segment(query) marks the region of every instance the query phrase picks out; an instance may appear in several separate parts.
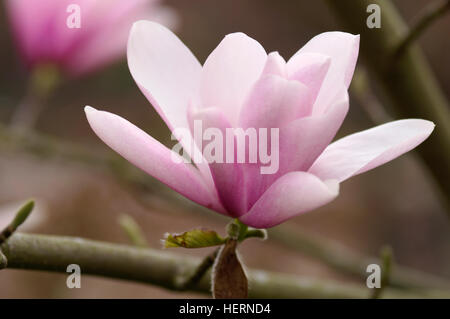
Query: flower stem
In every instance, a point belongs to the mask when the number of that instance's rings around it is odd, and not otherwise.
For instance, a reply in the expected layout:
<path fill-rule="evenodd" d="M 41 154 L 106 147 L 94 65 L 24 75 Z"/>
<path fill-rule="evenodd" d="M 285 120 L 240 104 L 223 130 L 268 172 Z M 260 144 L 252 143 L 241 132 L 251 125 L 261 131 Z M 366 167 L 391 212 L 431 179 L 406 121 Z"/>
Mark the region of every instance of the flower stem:
<path fill-rule="evenodd" d="M 392 249 L 390 246 L 387 246 L 383 247 L 380 254 L 380 258 L 382 262 L 381 284 L 381 288 L 376 288 L 373 290 L 372 299 L 379 299 L 381 296 L 383 291 L 388 287 L 390 280 L 391 272 L 393 261 L 393 254 Z"/>
<path fill-rule="evenodd" d="M 34 127 L 41 113 L 44 109 L 45 104 L 48 98 L 54 91 L 60 83 L 61 78 L 58 70 L 54 65 L 39 65 L 32 71 L 28 79 L 27 87 L 25 95 L 21 102 L 17 107 L 15 112 L 11 120 L 11 126 L 19 131 L 27 131 Z"/>
<path fill-rule="evenodd" d="M 118 221 L 120 225 L 130 240 L 131 243 L 138 247 L 148 247 L 148 244 L 143 233 L 141 229 L 137 223 L 131 216 L 125 214 L 120 216 Z"/>

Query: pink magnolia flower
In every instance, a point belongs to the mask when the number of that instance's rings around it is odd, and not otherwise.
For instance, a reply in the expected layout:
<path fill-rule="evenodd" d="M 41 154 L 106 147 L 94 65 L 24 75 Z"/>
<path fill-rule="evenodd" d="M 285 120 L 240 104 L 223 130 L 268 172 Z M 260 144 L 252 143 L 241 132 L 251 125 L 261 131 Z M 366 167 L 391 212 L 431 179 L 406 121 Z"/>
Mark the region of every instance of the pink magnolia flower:
<path fill-rule="evenodd" d="M 159 5 L 159 0 L 50 0 L 6 0 L 6 8 L 12 27 L 14 38 L 27 67 L 32 68 L 39 64 L 54 63 L 65 72 L 73 76 L 77 76 L 98 68 L 123 56 L 126 50 L 126 43 L 129 31 L 134 21 L 145 18 L 159 21 L 165 24 L 171 25 L 175 22 L 173 12 Z M 67 22 L 73 10 L 73 5 L 79 6 L 80 28 L 69 28 Z"/>
<path fill-rule="evenodd" d="M 116 115 L 86 107 L 87 118 L 93 130 L 105 143 L 135 165 L 193 201 L 225 215 L 238 218 L 247 225 L 259 228 L 272 227 L 288 219 L 326 204 L 336 198 L 342 181 L 383 164 L 414 148 L 428 137 L 435 125 L 427 120 L 409 119 L 391 122 L 348 136 L 330 144 L 346 115 L 349 105 L 347 90 L 353 75 L 359 48 L 359 36 L 340 32 L 327 32 L 313 38 L 286 62 L 277 52 L 267 54 L 259 43 L 242 33 L 234 33 L 227 36 L 210 55 L 202 67 L 192 53 L 174 34 L 164 27 L 152 22 L 141 21 L 134 24 L 128 42 L 128 60 L 130 71 L 141 90 L 159 113 L 170 129 L 192 127 L 192 120 L 202 120 L 203 126 L 219 128 L 279 128 L 279 170 L 274 174 L 262 175 L 259 170 L 260 164 L 195 162 L 195 166 L 181 161 L 173 162 L 173 156 L 179 156 L 126 120 Z M 200 149 L 187 147 L 193 159 Z M 186 147 L 192 141 L 183 138 Z"/>

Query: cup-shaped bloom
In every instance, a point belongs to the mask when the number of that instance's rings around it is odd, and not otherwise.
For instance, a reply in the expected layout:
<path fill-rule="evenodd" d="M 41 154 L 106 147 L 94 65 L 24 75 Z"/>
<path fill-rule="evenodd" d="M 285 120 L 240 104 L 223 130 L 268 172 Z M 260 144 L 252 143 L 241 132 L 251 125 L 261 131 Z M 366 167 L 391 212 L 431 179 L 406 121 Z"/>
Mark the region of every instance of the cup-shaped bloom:
<path fill-rule="evenodd" d="M 174 12 L 160 5 L 158 0 L 46 0 L 6 0 L 5 4 L 13 33 L 13 38 L 26 65 L 30 70 L 41 64 L 50 64 L 55 65 L 62 71 L 71 76 L 81 75 L 101 67 L 125 55 L 128 34 L 133 22 L 139 19 L 151 19 L 171 26 L 175 21 Z"/>
<path fill-rule="evenodd" d="M 175 134 L 196 165 L 185 163 L 177 153 L 169 149 L 126 120 L 116 115 L 86 107 L 87 118 L 95 133 L 108 145 L 132 163 L 193 201 L 226 215 L 239 218 L 245 224 L 259 228 L 272 227 L 298 214 L 312 210 L 330 202 L 338 195 L 340 183 L 348 178 L 379 166 L 414 148 L 428 137 L 435 125 L 427 120 L 409 119 L 391 122 L 343 138 L 331 143 L 349 108 L 348 90 L 357 60 L 359 45 L 359 36 L 341 32 L 327 32 L 314 37 L 286 62 L 277 52 L 268 54 L 260 44 L 243 33 L 235 33 L 227 35 L 202 66 L 187 47 L 169 30 L 156 23 L 141 21 L 134 24 L 128 42 L 128 62 L 131 73 L 139 87 L 172 131 L 177 133 L 181 127 L 189 134 Z M 230 140 L 236 142 L 240 131 L 251 129 L 277 129 L 277 169 L 265 174 L 260 169 L 268 165 L 259 158 L 255 161 L 236 162 L 236 153 L 230 156 L 230 161 L 207 161 L 206 147 L 196 139 L 195 122 L 201 123 L 203 129 L 213 129 L 217 139 L 231 131 Z M 252 152 L 250 144 L 244 144 L 246 157 Z M 225 149 L 229 141 L 225 138 L 220 145 Z M 272 141 L 258 147 L 270 148 Z"/>

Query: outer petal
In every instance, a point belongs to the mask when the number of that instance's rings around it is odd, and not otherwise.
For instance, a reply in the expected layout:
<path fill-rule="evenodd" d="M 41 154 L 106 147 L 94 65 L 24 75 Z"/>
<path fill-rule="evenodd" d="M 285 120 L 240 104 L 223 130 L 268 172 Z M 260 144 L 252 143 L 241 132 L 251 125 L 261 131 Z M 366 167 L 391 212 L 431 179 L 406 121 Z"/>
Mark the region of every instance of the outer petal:
<path fill-rule="evenodd" d="M 367 171 L 383 164 L 411 150 L 421 143 L 430 135 L 434 128 L 434 124 L 429 121 L 417 119 L 407 119 L 387 123 L 364 131 L 347 136 L 329 145 L 308 171 L 322 179 L 335 179 L 341 182 L 353 176 Z"/>
<path fill-rule="evenodd" d="M 98 111 L 90 107 L 86 107 L 85 110 L 89 123 L 96 134 L 109 146 L 130 162 L 175 190 L 190 199 L 206 207 L 222 212 L 223 209 L 211 190 L 207 188 L 198 171 L 192 165 L 181 162 L 181 157 L 126 120 L 114 114 L 102 111 Z M 174 161 L 174 157 L 180 159 L 178 163 Z"/>
<path fill-rule="evenodd" d="M 132 75 L 144 94 L 149 100 L 172 131 L 176 128 L 183 128 L 189 130 L 187 114 L 191 99 L 197 95 L 200 81 L 201 66 L 189 49 L 182 43 L 178 37 L 165 27 L 149 21 L 139 21 L 134 24 L 131 31 L 128 44 L 128 64 Z M 199 158 L 197 147 L 192 148 L 191 136 L 185 136 L 182 140 L 183 146 L 192 158 Z M 199 163 L 198 167 L 207 183 L 212 187 L 212 177 L 206 164 Z"/>
<path fill-rule="evenodd" d="M 143 92 L 157 110 L 170 129 L 177 128 L 189 128 L 187 121 L 187 111 L 190 100 L 197 91 L 200 79 L 201 65 L 191 52 L 180 40 L 176 35 L 162 25 L 148 21 L 138 21 L 133 26 L 129 36 L 127 57 L 131 74 Z"/>
<path fill-rule="evenodd" d="M 204 64 L 201 81 L 201 88 L 200 93 L 203 107 L 217 107 L 221 108 L 233 126 L 237 122 L 241 106 L 249 91 L 253 84 L 260 76 L 265 64 L 267 56 L 263 47 L 256 41 L 242 33 L 234 33 L 226 36 L 214 51 L 210 55 Z"/>
<path fill-rule="evenodd" d="M 275 226 L 297 215 L 314 209 L 326 204 L 332 200 L 338 195 L 339 185 L 336 181 L 329 181 L 323 182 L 315 176 L 306 172 L 291 172 L 278 179 L 261 197 L 254 205 L 248 213 L 239 218 L 242 222 L 250 226 L 258 228 L 267 228 Z"/>
<path fill-rule="evenodd" d="M 324 80 L 320 91 L 314 106 L 314 113 L 322 113 L 329 107 L 332 100 L 336 94 L 338 89 L 343 85 L 348 88 L 352 78 L 358 55 L 359 45 L 359 35 L 354 35 L 342 32 L 327 32 L 319 35 L 310 40 L 307 44 L 298 51 L 291 60 L 300 54 L 307 53 L 318 53 L 331 57 L 331 64 L 328 72 Z"/>

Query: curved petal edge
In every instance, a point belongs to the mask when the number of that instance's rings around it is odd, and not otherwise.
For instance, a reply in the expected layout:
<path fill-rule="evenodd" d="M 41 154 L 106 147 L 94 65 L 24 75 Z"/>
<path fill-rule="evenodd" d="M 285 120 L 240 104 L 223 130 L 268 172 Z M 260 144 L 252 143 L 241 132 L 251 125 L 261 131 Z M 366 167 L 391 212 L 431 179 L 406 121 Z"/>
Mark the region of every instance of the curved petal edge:
<path fill-rule="evenodd" d="M 434 128 L 434 123 L 426 120 L 416 119 L 405 119 L 391 122 L 347 136 L 329 145 L 313 164 L 309 171 L 322 179 L 335 179 L 341 182 L 355 175 L 360 174 L 383 164 L 411 150 L 420 144 L 430 135 Z"/>

